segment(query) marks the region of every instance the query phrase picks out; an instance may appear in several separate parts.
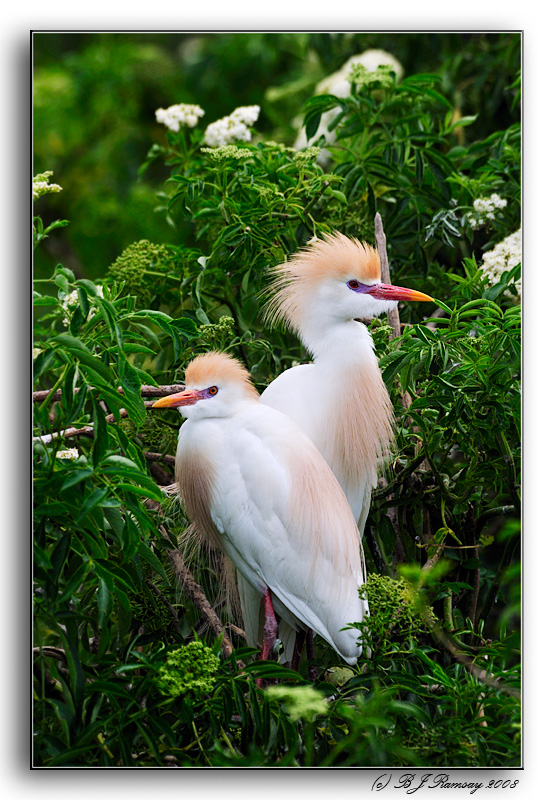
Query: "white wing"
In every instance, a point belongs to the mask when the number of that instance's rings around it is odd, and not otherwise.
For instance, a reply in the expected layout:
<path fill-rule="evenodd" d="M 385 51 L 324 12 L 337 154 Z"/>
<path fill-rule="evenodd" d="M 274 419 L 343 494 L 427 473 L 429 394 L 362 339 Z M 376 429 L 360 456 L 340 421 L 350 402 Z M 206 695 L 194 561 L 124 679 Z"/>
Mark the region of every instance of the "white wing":
<path fill-rule="evenodd" d="M 211 501 L 212 518 L 222 537 L 225 548 L 240 572 L 253 588 L 270 587 L 275 600 L 275 610 L 295 628 L 299 621 L 321 635 L 350 663 L 354 663 L 360 652 L 357 642 L 358 634 L 355 630 L 340 630 L 348 623 L 361 621 L 365 608 L 358 595 L 358 588 L 365 576 L 359 533 L 344 495 L 329 468 L 314 446 L 288 418 L 276 411 L 249 404 L 248 410 L 219 425 L 222 438 L 211 451 L 218 454 L 213 481 Z"/>

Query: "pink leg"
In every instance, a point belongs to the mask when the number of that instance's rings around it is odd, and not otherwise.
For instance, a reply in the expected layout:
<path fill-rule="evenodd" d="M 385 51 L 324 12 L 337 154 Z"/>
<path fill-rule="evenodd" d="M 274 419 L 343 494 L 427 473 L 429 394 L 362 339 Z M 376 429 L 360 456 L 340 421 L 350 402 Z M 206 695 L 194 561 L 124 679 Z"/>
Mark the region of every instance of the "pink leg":
<path fill-rule="evenodd" d="M 261 660 L 268 660 L 275 643 L 278 631 L 278 624 L 273 607 L 270 590 L 267 587 L 263 592 L 265 618 L 264 631 L 264 640 L 261 653 Z"/>

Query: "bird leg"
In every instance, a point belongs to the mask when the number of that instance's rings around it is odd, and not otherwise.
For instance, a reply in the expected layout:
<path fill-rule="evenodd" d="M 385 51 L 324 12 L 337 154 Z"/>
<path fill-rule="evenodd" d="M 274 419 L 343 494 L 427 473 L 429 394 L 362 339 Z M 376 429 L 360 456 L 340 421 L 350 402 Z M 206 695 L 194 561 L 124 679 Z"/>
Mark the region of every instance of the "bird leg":
<path fill-rule="evenodd" d="M 264 632 L 264 640 L 261 653 L 261 660 L 268 660 L 271 652 L 274 646 L 278 631 L 278 622 L 273 607 L 270 590 L 266 587 L 263 591 L 263 596 L 265 617 Z"/>
<path fill-rule="evenodd" d="M 278 622 L 273 607 L 270 590 L 266 587 L 262 592 L 264 604 L 265 619 L 264 630 L 264 639 L 261 652 L 261 660 L 268 660 L 271 653 L 274 647 L 278 631 Z M 262 679 L 257 677 L 256 684 L 258 687 L 262 687 Z"/>
<path fill-rule="evenodd" d="M 318 678 L 318 672 L 317 668 L 313 663 L 315 659 L 314 635 L 312 629 L 307 630 L 306 648 L 308 663 L 308 676 L 311 681 L 316 681 Z"/>
<path fill-rule="evenodd" d="M 306 637 L 306 630 L 298 630 L 296 633 L 293 654 L 291 660 L 291 669 L 298 671 L 302 652 L 305 643 Z"/>

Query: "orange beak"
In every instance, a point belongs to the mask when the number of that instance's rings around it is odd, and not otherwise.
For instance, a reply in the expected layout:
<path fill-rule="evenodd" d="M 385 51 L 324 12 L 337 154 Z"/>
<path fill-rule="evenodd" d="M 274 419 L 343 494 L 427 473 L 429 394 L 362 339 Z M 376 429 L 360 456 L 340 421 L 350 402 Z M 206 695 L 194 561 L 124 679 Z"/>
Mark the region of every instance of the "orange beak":
<path fill-rule="evenodd" d="M 396 301 L 429 301 L 433 302 L 433 298 L 421 292 L 411 289 L 380 283 L 369 285 L 365 292 L 378 299 Z"/>
<path fill-rule="evenodd" d="M 202 393 L 196 390 L 185 390 L 185 391 L 163 397 L 154 402 L 152 408 L 176 408 L 182 406 L 192 405 L 202 398 Z"/>

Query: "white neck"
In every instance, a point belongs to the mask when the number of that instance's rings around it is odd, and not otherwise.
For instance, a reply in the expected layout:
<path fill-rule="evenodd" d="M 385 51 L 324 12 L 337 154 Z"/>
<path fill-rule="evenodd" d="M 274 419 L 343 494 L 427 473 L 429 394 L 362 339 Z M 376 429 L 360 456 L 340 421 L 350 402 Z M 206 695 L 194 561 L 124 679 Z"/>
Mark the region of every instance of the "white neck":
<path fill-rule="evenodd" d="M 346 366 L 367 361 L 375 362 L 374 345 L 370 334 L 366 327 L 363 323 L 352 320 L 333 321 L 329 324 L 323 325 L 316 320 L 302 328 L 301 337 L 305 346 L 312 355 L 315 363 L 322 366 L 326 363 L 331 363 L 335 366 L 342 364 Z"/>

